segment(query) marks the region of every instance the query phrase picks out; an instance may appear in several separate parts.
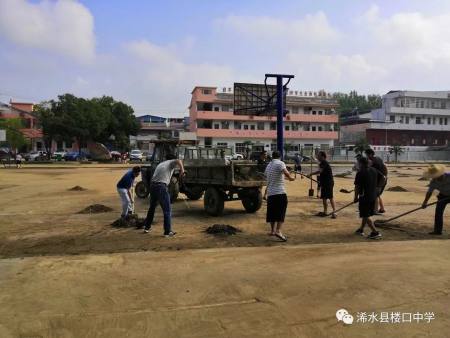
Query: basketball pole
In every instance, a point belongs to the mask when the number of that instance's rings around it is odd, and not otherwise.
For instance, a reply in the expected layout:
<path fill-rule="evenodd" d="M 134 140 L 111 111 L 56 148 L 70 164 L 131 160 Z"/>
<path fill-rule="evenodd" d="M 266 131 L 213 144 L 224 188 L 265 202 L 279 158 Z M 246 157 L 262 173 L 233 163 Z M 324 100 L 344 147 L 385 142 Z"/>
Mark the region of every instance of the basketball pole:
<path fill-rule="evenodd" d="M 277 85 L 277 145 L 277 149 L 280 153 L 280 159 L 284 161 L 284 99 L 286 87 L 287 85 L 294 76 L 295 75 L 271 74 L 265 74 L 266 80 L 268 77 L 272 78 L 276 78 L 277 82 L 276 87 Z M 283 81 L 285 78 L 288 79 L 287 83 L 283 86 Z"/>

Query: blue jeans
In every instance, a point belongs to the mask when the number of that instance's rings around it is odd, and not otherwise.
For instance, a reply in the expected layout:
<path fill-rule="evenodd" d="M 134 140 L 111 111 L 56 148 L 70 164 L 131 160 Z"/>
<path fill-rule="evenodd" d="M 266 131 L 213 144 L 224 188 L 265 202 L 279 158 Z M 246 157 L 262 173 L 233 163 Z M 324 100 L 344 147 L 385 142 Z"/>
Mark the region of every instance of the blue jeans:
<path fill-rule="evenodd" d="M 434 231 L 437 233 L 442 233 L 443 229 L 443 217 L 446 205 L 450 202 L 450 196 L 445 196 L 439 193 L 438 197 L 438 201 L 436 205 L 435 214 L 435 218 Z"/>
<path fill-rule="evenodd" d="M 171 228 L 171 209 L 170 196 L 168 191 L 168 187 L 164 184 L 160 183 L 152 183 L 150 187 L 150 206 L 148 210 L 147 216 L 144 223 L 144 228 L 149 229 L 153 222 L 155 211 L 158 201 L 163 211 L 164 219 L 164 235 L 168 234 L 172 231 Z"/>

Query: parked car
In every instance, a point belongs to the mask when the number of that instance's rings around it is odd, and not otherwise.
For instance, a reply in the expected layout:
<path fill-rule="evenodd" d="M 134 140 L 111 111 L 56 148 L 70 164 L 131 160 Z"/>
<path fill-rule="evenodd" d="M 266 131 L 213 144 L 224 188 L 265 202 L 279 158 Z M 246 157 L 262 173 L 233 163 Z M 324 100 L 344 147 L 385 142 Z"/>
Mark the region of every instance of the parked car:
<path fill-rule="evenodd" d="M 47 158 L 47 152 L 43 151 L 32 151 L 26 154 L 25 155 L 25 160 L 30 161 L 41 161 Z"/>
<path fill-rule="evenodd" d="M 81 152 L 77 151 L 73 151 L 71 152 L 67 152 L 64 157 L 64 160 L 67 161 L 78 161 L 82 159 L 89 158 L 89 155 L 86 153 L 82 151 Z"/>
<path fill-rule="evenodd" d="M 140 150 L 136 149 L 130 152 L 130 161 L 142 161 L 143 159 L 143 154 Z"/>
<path fill-rule="evenodd" d="M 145 158 L 147 162 L 150 162 L 152 158 L 153 154 L 154 153 L 149 153 L 151 152 L 147 153 L 146 157 Z"/>
<path fill-rule="evenodd" d="M 65 156 L 67 152 L 65 151 L 66 150 L 61 149 L 57 150 L 53 153 L 51 157 L 52 159 L 56 159 L 61 158 L 62 160 Z"/>

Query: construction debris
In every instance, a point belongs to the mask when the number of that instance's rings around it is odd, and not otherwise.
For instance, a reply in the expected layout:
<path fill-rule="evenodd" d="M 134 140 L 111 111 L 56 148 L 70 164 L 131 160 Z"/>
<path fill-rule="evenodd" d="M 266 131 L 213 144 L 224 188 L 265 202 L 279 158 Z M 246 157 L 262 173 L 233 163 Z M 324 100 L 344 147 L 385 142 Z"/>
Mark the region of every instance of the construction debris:
<path fill-rule="evenodd" d="M 78 186 L 76 186 L 73 187 L 67 190 L 71 191 L 86 191 L 87 189 L 77 185 Z"/>
<path fill-rule="evenodd" d="M 400 186 L 393 186 L 395 187 L 391 187 L 387 189 L 387 191 L 398 192 L 408 192 L 408 190 Z"/>
<path fill-rule="evenodd" d="M 224 224 L 214 224 L 206 229 L 206 233 L 216 235 L 234 235 L 238 232 L 242 232 L 243 231 L 230 225 Z"/>
<path fill-rule="evenodd" d="M 346 172 L 335 174 L 334 177 L 342 178 L 346 178 L 347 176 L 352 175 L 352 172 L 350 171 L 346 171 Z"/>
<path fill-rule="evenodd" d="M 429 181 L 429 179 L 424 177 L 422 177 L 417 180 L 419 181 Z"/>
<path fill-rule="evenodd" d="M 112 211 L 113 209 L 107 206 L 100 204 L 93 204 L 78 212 L 80 214 L 103 213 Z"/>

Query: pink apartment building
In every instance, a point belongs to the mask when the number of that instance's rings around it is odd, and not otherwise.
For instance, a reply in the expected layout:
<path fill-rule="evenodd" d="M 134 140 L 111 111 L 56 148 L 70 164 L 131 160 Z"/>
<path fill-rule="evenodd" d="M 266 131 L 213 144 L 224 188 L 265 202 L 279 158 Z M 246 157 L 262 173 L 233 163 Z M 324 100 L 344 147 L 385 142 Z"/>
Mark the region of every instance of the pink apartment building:
<path fill-rule="evenodd" d="M 252 142 L 252 151 L 259 151 L 263 150 L 272 151 L 276 149 L 276 116 L 263 116 L 233 115 L 233 93 L 231 88 L 203 87 L 198 86 L 193 89 L 190 107 L 190 131 L 196 132 L 200 146 L 220 146 L 232 148 L 234 152 L 244 154 L 248 141 Z M 286 101 L 286 108 L 288 112 L 285 118 L 285 142 L 288 148 L 288 153 L 297 152 L 304 148 L 319 147 L 326 149 L 333 146 L 338 137 L 337 127 L 338 117 L 336 113 L 337 101 L 322 91 L 317 93 L 311 92 L 302 92 L 289 90 Z"/>

